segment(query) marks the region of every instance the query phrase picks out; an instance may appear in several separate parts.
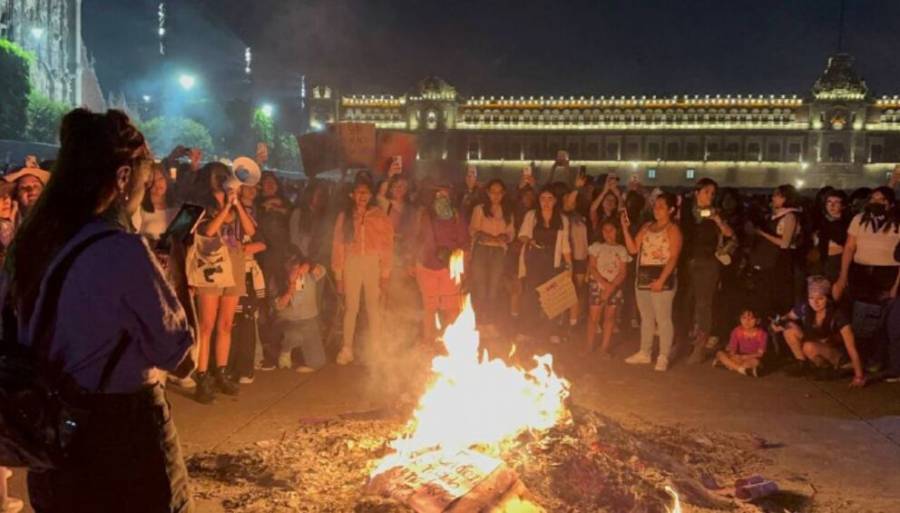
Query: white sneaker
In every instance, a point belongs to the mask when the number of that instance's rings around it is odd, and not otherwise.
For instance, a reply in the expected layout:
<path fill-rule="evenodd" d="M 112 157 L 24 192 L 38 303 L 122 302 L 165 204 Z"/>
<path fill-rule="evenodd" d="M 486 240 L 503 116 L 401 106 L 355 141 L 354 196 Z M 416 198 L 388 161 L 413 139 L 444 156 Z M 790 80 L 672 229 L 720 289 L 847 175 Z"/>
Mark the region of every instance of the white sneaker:
<path fill-rule="evenodd" d="M 625 359 L 625 363 L 634 365 L 639 364 L 648 364 L 652 363 L 652 358 L 650 354 L 640 351 L 638 351 L 629 357 Z"/>
<path fill-rule="evenodd" d="M 278 369 L 290 369 L 292 366 L 291 352 L 281 353 L 278 358 Z"/>
<path fill-rule="evenodd" d="M 667 371 L 669 364 L 669 360 L 668 356 L 660 355 L 659 354 L 656 364 L 653 370 L 662 372 Z"/>
<path fill-rule="evenodd" d="M 354 360 L 354 356 L 352 350 L 347 348 L 342 348 L 338 354 L 335 362 L 339 365 L 346 365 L 350 363 Z"/>
<path fill-rule="evenodd" d="M 311 367 L 305 366 L 300 366 L 295 369 L 295 372 L 303 374 L 310 373 L 312 373 L 316 371 L 316 369 Z"/>
<path fill-rule="evenodd" d="M 168 381 L 182 388 L 187 389 L 195 389 L 197 385 L 195 381 L 189 376 L 185 378 L 179 378 L 169 373 L 168 377 Z"/>
<path fill-rule="evenodd" d="M 239 378 L 239 383 L 242 384 L 252 384 L 254 381 L 254 377 L 250 376 L 243 376 Z"/>

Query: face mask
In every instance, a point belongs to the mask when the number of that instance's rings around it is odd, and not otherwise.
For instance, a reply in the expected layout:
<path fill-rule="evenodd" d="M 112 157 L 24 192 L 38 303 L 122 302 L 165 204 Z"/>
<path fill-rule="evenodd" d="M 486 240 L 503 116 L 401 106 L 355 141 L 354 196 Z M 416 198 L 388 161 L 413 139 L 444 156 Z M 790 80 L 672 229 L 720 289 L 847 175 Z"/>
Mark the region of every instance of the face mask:
<path fill-rule="evenodd" d="M 435 213 L 439 219 L 443 220 L 447 220 L 452 218 L 454 214 L 449 198 L 443 197 L 436 197 L 433 206 Z"/>
<path fill-rule="evenodd" d="M 885 215 L 886 211 L 886 206 L 882 204 L 876 203 L 871 203 L 866 206 L 866 211 L 874 216 L 879 217 Z"/>

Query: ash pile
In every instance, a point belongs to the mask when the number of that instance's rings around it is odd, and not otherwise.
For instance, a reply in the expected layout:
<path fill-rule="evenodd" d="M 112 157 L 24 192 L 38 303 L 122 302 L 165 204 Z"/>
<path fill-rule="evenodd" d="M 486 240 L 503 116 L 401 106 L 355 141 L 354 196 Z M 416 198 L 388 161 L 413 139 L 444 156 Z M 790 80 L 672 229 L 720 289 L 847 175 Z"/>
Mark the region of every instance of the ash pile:
<path fill-rule="evenodd" d="M 419 488 L 409 487 L 410 469 L 396 469 L 371 477 L 375 464 L 389 452 L 388 443 L 400 433 L 406 423 L 399 417 L 360 419 L 357 415 L 300 421 L 297 431 L 232 452 L 198 453 L 187 460 L 196 498 L 218 502 L 226 512 L 431 513 L 491 513 L 518 512 L 586 513 L 619 512 L 668 513 L 673 510 L 673 491 L 678 494 L 685 512 L 722 511 L 786 511 L 767 507 L 764 502 L 750 503 L 738 501 L 723 485 L 764 469 L 771 463 L 759 455 L 758 442 L 751 436 L 721 434 L 646 423 L 628 427 L 597 412 L 573 408 L 571 419 L 535 437 L 526 433 L 505 445 L 502 454 L 493 455 L 501 465 L 482 467 L 484 480 L 471 472 L 451 481 L 457 493 L 428 482 Z M 405 479 L 406 490 L 398 490 L 397 483 Z M 478 459 L 478 447 L 473 447 L 470 455 Z"/>

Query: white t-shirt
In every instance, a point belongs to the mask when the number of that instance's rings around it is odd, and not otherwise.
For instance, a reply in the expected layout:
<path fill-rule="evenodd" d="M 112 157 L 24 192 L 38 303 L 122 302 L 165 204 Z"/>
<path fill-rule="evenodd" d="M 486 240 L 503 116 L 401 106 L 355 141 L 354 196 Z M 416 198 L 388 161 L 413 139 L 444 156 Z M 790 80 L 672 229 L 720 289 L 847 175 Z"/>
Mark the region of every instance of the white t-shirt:
<path fill-rule="evenodd" d="M 588 249 L 588 254 L 596 259 L 596 268 L 601 277 L 609 281 L 614 280 L 618 273 L 620 264 L 632 261 L 632 259 L 624 246 L 617 244 L 611 244 L 598 242 L 594 242 Z"/>
<path fill-rule="evenodd" d="M 856 238 L 857 248 L 854 257 L 854 262 L 861 265 L 878 266 L 897 266 L 898 262 L 894 258 L 894 252 L 897 245 L 900 241 L 900 231 L 890 227 L 887 231 L 883 228 L 875 233 L 871 224 L 862 227 L 862 214 L 857 214 L 852 220 L 848 229 L 848 234 Z"/>

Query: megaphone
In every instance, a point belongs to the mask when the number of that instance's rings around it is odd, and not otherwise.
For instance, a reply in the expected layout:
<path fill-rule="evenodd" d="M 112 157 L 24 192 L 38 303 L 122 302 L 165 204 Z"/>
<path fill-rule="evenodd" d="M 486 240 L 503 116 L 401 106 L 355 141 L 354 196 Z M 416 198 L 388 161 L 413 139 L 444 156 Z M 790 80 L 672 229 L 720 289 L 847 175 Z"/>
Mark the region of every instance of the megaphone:
<path fill-rule="evenodd" d="M 241 185 L 254 186 L 258 184 L 261 178 L 261 170 L 258 164 L 253 159 L 243 156 L 235 159 L 232 163 L 232 175 Z"/>

